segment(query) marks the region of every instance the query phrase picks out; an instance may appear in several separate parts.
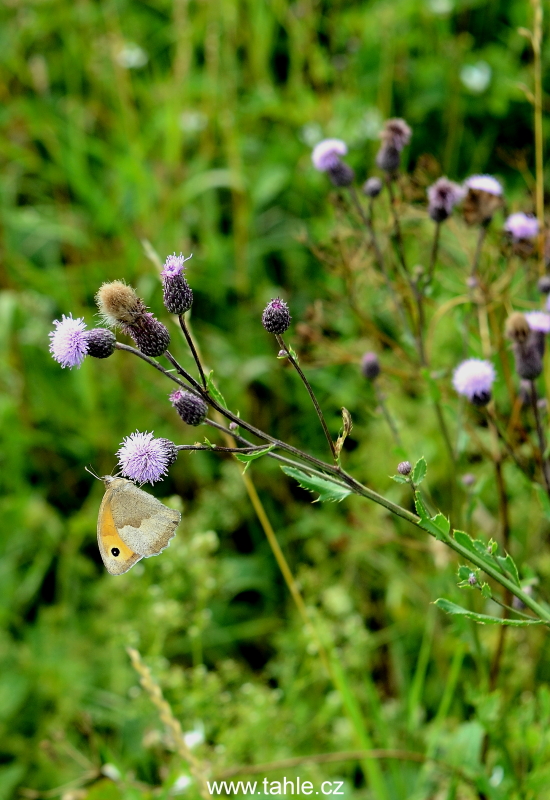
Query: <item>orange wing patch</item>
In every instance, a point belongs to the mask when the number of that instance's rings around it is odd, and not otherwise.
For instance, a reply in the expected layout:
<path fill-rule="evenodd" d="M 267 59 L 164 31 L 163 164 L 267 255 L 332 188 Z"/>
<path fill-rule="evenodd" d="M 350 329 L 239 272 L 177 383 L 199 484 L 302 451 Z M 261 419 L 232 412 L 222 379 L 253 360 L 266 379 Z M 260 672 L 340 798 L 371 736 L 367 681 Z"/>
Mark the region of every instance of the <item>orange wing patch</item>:
<path fill-rule="evenodd" d="M 110 501 L 110 492 L 107 490 L 102 502 L 99 513 L 97 535 L 100 552 L 106 568 L 112 575 L 118 575 L 126 572 L 143 557 L 135 553 L 123 542 L 119 535 L 113 519 Z"/>

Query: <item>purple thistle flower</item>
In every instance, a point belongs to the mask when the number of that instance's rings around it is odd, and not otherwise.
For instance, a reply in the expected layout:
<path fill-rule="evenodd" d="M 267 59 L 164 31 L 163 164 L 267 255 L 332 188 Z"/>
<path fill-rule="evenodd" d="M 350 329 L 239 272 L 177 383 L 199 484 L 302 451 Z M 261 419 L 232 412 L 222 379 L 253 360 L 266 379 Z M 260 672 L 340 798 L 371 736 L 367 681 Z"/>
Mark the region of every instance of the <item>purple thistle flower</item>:
<path fill-rule="evenodd" d="M 392 118 L 385 122 L 383 131 L 380 133 L 380 137 L 387 146 L 394 148 L 399 152 L 409 143 L 412 134 L 412 130 L 408 124 L 402 118 Z"/>
<path fill-rule="evenodd" d="M 507 218 L 504 226 L 504 230 L 511 235 L 514 241 L 529 239 L 536 237 L 539 231 L 539 227 L 538 220 L 533 216 L 527 215 L 522 212 L 518 212 L 511 215 Z"/>
<path fill-rule="evenodd" d="M 503 188 L 497 179 L 490 175 L 484 175 L 475 175 L 470 177 L 464 182 L 464 186 L 468 189 L 471 189 L 488 193 L 497 196 L 501 196 L 503 193 Z"/>
<path fill-rule="evenodd" d="M 63 368 L 67 367 L 71 368 L 80 366 L 88 352 L 88 348 L 86 328 L 83 318 L 72 319 L 72 315 L 67 316 L 63 315 L 61 321 L 54 319 L 55 330 L 50 332 L 50 345 L 49 349 L 54 359 L 60 363 Z"/>
<path fill-rule="evenodd" d="M 550 314 L 540 311 L 534 311 L 523 314 L 527 320 L 529 327 L 532 331 L 537 331 L 546 334 L 550 333 Z"/>
<path fill-rule="evenodd" d="M 462 200 L 465 194 L 465 190 L 459 185 L 451 181 L 445 177 L 441 177 L 427 189 L 427 193 L 429 202 L 429 214 L 432 219 L 437 222 L 442 222 L 450 216 L 455 205 Z"/>
<path fill-rule="evenodd" d="M 142 433 L 136 431 L 124 439 L 117 453 L 119 465 L 123 476 L 141 483 L 148 482 L 152 484 L 160 480 L 162 476 L 166 475 L 168 466 L 173 463 L 175 447 L 169 440 L 156 438 L 149 432 Z"/>
<path fill-rule="evenodd" d="M 181 254 L 177 257 L 175 253 L 168 256 L 165 261 L 164 268 L 161 273 L 162 277 L 172 278 L 182 274 L 185 272 L 185 264 L 192 256 L 192 254 L 186 258 Z"/>
<path fill-rule="evenodd" d="M 325 139 L 318 143 L 315 147 L 312 153 L 312 161 L 315 168 L 321 172 L 325 172 L 331 169 L 337 168 L 340 161 L 339 157 L 347 154 L 348 150 L 347 145 L 342 140 L 336 139 Z"/>
<path fill-rule="evenodd" d="M 461 363 L 454 372 L 453 377 L 453 385 L 458 394 L 465 396 L 469 401 L 475 405 L 486 405 L 489 401 L 491 397 L 491 388 L 496 376 L 494 368 L 491 362 L 479 359 L 472 358 Z"/>

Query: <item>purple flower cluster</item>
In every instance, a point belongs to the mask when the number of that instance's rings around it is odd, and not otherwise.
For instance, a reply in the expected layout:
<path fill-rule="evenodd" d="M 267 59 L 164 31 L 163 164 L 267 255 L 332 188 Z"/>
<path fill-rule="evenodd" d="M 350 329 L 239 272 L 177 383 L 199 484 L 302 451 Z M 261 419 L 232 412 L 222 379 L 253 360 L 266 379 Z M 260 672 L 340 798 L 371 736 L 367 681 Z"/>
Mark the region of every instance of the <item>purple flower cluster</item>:
<path fill-rule="evenodd" d="M 485 405 L 490 401 L 492 385 L 496 377 L 495 371 L 491 362 L 484 360 L 473 358 L 461 363 L 454 372 L 453 377 L 453 385 L 458 394 L 465 396 L 472 404 L 480 406 Z"/>
<path fill-rule="evenodd" d="M 440 177 L 434 184 L 429 187 L 427 191 L 429 206 L 428 210 L 431 218 L 436 222 L 442 222 L 450 216 L 455 205 L 462 200 L 466 192 L 461 186 L 451 181 L 445 177 Z"/>
<path fill-rule="evenodd" d="M 325 172 L 338 166 L 340 160 L 340 156 L 345 156 L 348 151 L 346 143 L 338 139 L 331 138 L 320 141 L 315 147 L 312 153 L 312 161 L 314 166 L 318 171 Z"/>
<path fill-rule="evenodd" d="M 172 278 L 182 274 L 185 272 L 185 263 L 192 258 L 192 254 L 186 258 L 180 253 L 179 257 L 175 253 L 167 257 L 162 271 L 161 276 L 165 278 Z"/>
<path fill-rule="evenodd" d="M 464 186 L 469 189 L 485 192 L 500 197 L 503 193 L 503 187 L 497 179 L 490 175 L 482 174 L 484 175 L 475 175 L 470 177 L 464 182 Z"/>
<path fill-rule="evenodd" d="M 522 212 L 517 212 L 507 217 L 504 227 L 504 230 L 511 236 L 514 241 L 527 240 L 536 237 L 539 231 L 539 225 L 536 217 L 528 215 Z"/>
<path fill-rule="evenodd" d="M 116 340 L 113 334 L 105 328 L 98 328 L 88 331 L 82 318 L 73 319 L 72 315 L 67 316 L 63 315 L 61 321 L 54 320 L 55 330 L 49 333 L 50 341 L 49 350 L 55 360 L 64 368 L 80 367 L 87 354 L 97 358 L 104 358 L 109 356 L 114 352 Z"/>
<path fill-rule="evenodd" d="M 146 432 L 142 433 L 136 431 L 124 439 L 117 453 L 119 465 L 123 476 L 140 483 L 148 482 L 152 484 L 160 480 L 162 476 L 166 475 L 169 466 L 174 462 L 177 455 L 177 451 L 174 444 L 166 439 L 154 438 L 153 433 Z"/>

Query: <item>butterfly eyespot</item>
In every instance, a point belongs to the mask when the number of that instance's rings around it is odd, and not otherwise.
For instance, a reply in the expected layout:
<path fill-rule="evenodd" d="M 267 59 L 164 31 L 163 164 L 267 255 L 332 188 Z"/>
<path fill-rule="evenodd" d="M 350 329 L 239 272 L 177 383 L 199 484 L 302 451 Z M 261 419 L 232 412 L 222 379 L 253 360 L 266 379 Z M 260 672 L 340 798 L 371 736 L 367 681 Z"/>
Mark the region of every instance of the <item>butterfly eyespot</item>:
<path fill-rule="evenodd" d="M 112 548 L 111 549 L 111 553 L 113 557 L 118 557 L 120 553 L 120 551 L 118 548 L 114 547 Z"/>

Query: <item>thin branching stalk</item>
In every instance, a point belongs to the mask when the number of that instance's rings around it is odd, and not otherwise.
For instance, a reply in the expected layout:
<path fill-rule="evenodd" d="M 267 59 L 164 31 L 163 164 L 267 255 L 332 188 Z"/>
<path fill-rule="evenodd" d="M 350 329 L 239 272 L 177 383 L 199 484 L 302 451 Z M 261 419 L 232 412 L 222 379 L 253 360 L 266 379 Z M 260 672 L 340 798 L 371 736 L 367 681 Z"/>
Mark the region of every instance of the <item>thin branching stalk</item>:
<path fill-rule="evenodd" d="M 436 263 L 439 249 L 440 232 L 441 226 L 441 222 L 435 222 L 435 228 L 434 235 L 431 252 L 430 261 L 427 279 L 427 283 L 430 284 L 433 278 Z"/>
<path fill-rule="evenodd" d="M 180 314 L 178 317 L 181 329 L 184 335 L 193 357 L 200 375 L 203 388 L 207 389 L 207 383 L 203 368 L 200 360 L 192 337 L 185 322 L 184 314 Z"/>
<path fill-rule="evenodd" d="M 402 267 L 405 273 L 408 274 L 408 269 L 405 257 L 403 240 L 399 216 L 397 212 L 395 194 L 393 188 L 393 182 L 391 176 L 386 176 L 386 185 L 388 190 L 390 202 L 390 206 L 393 218 L 394 226 L 394 232 L 399 259 Z"/>
<path fill-rule="evenodd" d="M 277 341 L 281 349 L 287 354 L 287 358 L 294 368 L 300 377 L 311 399 L 322 427 L 334 460 L 338 465 L 338 455 L 322 411 L 310 384 L 295 358 L 292 355 L 289 349 L 286 345 L 281 335 L 276 334 Z"/>
<path fill-rule="evenodd" d="M 539 260 L 539 273 L 541 277 L 545 274 L 544 241 L 544 166 L 543 162 L 544 154 L 543 131 L 542 70 L 541 57 L 542 37 L 543 9 L 541 0 L 532 0 L 534 14 L 532 40 L 534 59 L 534 120 L 536 175 L 536 209 L 539 226 L 538 242 Z"/>
<path fill-rule="evenodd" d="M 545 435 L 540 416 L 538 404 L 538 396 L 535 382 L 531 380 L 531 389 L 530 394 L 531 404 L 535 421 L 540 454 L 540 463 L 546 492 L 550 497 L 550 472 L 548 460 L 546 453 L 546 444 Z"/>
<path fill-rule="evenodd" d="M 487 234 L 488 226 L 487 224 L 482 224 L 480 228 L 477 241 L 471 269 L 470 273 L 470 277 L 475 278 L 478 272 L 481 254 L 484 242 Z"/>

